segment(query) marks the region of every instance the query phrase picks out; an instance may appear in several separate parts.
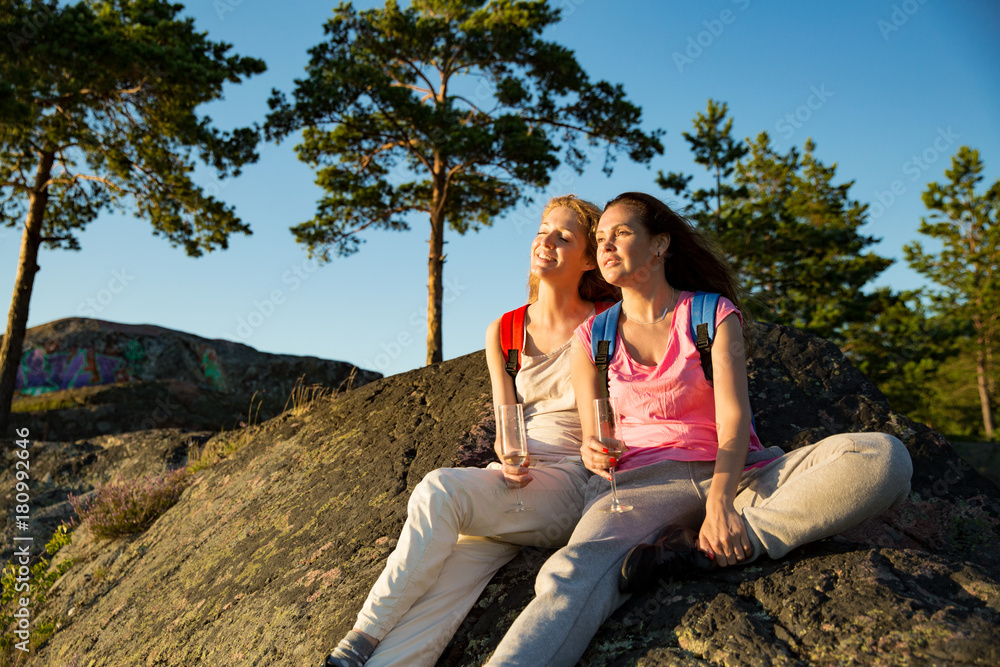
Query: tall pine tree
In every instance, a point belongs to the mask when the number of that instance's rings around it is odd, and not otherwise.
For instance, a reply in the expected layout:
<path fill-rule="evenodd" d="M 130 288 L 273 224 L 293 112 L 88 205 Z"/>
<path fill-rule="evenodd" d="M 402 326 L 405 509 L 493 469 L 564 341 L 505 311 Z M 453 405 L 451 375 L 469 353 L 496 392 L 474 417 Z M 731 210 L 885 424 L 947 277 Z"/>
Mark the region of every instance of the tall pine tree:
<path fill-rule="evenodd" d="M 983 163 L 977 150 L 963 145 L 952 159 L 951 168 L 945 171 L 946 183 L 929 183 L 922 200 L 932 216 L 922 219 L 919 232 L 941 243 L 940 252 L 930 252 L 918 241 L 904 247 L 905 256 L 911 267 L 941 287 L 933 296 L 935 308 L 943 315 L 956 321 L 970 323 L 972 330 L 970 350 L 975 361 L 975 375 L 985 436 L 989 441 L 995 438 L 994 410 L 997 354 L 1000 349 L 1000 222 L 1000 180 L 996 180 L 982 195 L 975 190 L 983 180 Z"/>
<path fill-rule="evenodd" d="M 177 16 L 184 7 L 161 0 L 82 0 L 69 6 L 54 1 L 0 0 L 0 109 L 0 221 L 12 227 L 22 220 L 24 228 L 15 286 L 0 355 L 0 434 L 6 429 L 41 247 L 79 249 L 77 235 L 105 209 L 130 209 L 151 223 L 153 232 L 194 256 L 227 246 L 229 234 L 251 232 L 230 207 L 210 194 L 191 177 L 198 162 L 208 165 L 222 177 L 237 175 L 242 165 L 257 160 L 258 131 L 247 127 L 224 133 L 195 112 L 198 105 L 221 98 L 224 82 L 237 83 L 266 69 L 263 61 L 227 53 L 231 45 L 209 41 L 205 33 L 196 31 L 192 19 Z M 34 38 L 41 25 L 49 39 Z"/>
<path fill-rule="evenodd" d="M 268 128 L 270 136 L 279 140 L 303 129 L 298 156 L 317 170 L 317 182 L 325 191 L 314 218 L 293 228 L 294 237 L 322 258 L 356 252 L 368 229 L 407 230 L 414 213 L 429 221 L 427 364 L 442 360 L 443 247 L 446 228 L 459 234 L 491 225 L 495 218 L 526 198 L 525 190 L 545 187 L 561 160 L 580 171 L 589 158 L 587 147 L 603 153 L 606 173 L 619 153 L 643 163 L 662 151 L 658 132 L 641 131 L 641 110 L 627 100 L 621 85 L 591 81 L 570 50 L 541 38 L 542 31 L 559 20 L 559 11 L 543 0 L 416 0 L 406 9 L 391 0 L 382 8 L 358 12 L 348 4 L 339 5 L 325 27 L 326 40 L 312 49 L 306 79 L 298 81 L 291 102 L 278 92 L 272 97 Z"/>

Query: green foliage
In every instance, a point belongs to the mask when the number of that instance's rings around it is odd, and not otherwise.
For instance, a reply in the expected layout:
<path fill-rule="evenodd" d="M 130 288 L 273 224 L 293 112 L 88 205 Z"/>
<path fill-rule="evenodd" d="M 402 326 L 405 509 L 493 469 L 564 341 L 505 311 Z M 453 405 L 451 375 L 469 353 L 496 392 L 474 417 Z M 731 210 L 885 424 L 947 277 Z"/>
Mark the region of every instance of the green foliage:
<path fill-rule="evenodd" d="M 32 652 L 55 632 L 55 623 L 50 619 L 37 617 L 38 610 L 46 601 L 48 592 L 59 578 L 73 565 L 73 560 L 65 560 L 49 571 L 49 559 L 41 557 L 28 567 L 29 573 L 27 577 L 19 576 L 20 564 L 12 561 L 5 564 L 0 579 L 2 590 L 0 594 L 0 661 L 5 665 L 21 665 L 29 654 L 14 647 L 23 640 L 12 633 L 18 628 L 18 619 L 14 614 L 22 608 L 20 602 L 22 598 L 27 598 L 32 621 L 29 631 L 29 644 Z M 62 547 L 71 543 L 73 537 L 64 523 L 58 527 L 45 547 L 47 555 L 53 555 Z"/>
<path fill-rule="evenodd" d="M 68 499 L 82 521 L 87 524 L 93 535 L 98 538 L 109 539 L 131 535 L 144 531 L 160 516 L 176 503 L 189 481 L 189 471 L 184 468 L 174 471 L 133 480 L 123 480 L 104 485 L 91 497 L 85 500 L 71 495 Z"/>
<path fill-rule="evenodd" d="M 859 232 L 865 222 L 867 206 L 848 197 L 853 182 L 835 183 L 836 167 L 824 165 L 814 154 L 816 144 L 808 140 L 801 151 L 795 146 L 783 155 L 774 149 L 766 132 L 747 144 L 731 138 L 732 119 L 726 119 L 728 106 L 711 100 L 706 111 L 695 116 L 695 134 L 684 134 L 698 162 L 712 172 L 715 188 L 689 190 L 690 177 L 678 174 L 660 175 L 658 184 L 687 197 L 689 203 L 684 212 L 699 226 L 715 236 L 756 303 L 765 309 L 762 319 L 798 327 L 843 344 L 848 323 L 867 320 L 877 296 L 864 294 L 861 289 L 891 264 L 890 260 L 864 250 L 878 241 Z"/>
<path fill-rule="evenodd" d="M 975 351 L 968 349 L 969 338 L 958 341 L 966 347 L 955 355 L 943 361 L 923 387 L 926 394 L 925 404 L 915 411 L 911 416 L 944 434 L 950 439 L 986 441 L 976 378 L 976 364 Z"/>
<path fill-rule="evenodd" d="M 8 37 L 0 47 L 0 218 L 13 226 L 42 182 L 48 182 L 48 203 L 42 240 L 51 247 L 80 248 L 75 234 L 107 207 L 121 209 L 134 204 L 136 215 L 151 221 L 155 232 L 195 257 L 205 251 L 226 246 L 229 233 L 250 233 L 230 208 L 192 180 L 196 156 L 225 176 L 238 174 L 242 164 L 256 160 L 257 132 L 249 127 L 223 133 L 195 114 L 196 106 L 222 97 L 222 85 L 265 70 L 263 61 L 227 54 L 230 45 L 208 41 L 206 34 L 196 31 L 192 19 L 177 16 L 184 7 L 159 0 L 83 0 L 74 4 L 2 0 L 4 20 L 0 32 Z M 26 40 L 23 36 L 28 29 L 38 33 Z"/>
<path fill-rule="evenodd" d="M 850 323 L 843 332 L 846 340 L 843 350 L 850 360 L 874 382 L 887 397 L 893 409 L 923 422 L 943 425 L 947 420 L 942 418 L 941 411 L 945 405 L 938 400 L 931 400 L 932 386 L 938 379 L 939 370 L 959 353 L 961 339 L 968 334 L 969 328 L 964 323 L 929 313 L 919 291 L 893 293 L 884 288 L 874 292 L 869 320 Z"/>
<path fill-rule="evenodd" d="M 325 192 L 314 218 L 292 228 L 295 238 L 324 260 L 357 252 L 366 229 L 408 230 L 411 214 L 427 215 L 431 221 L 429 330 L 440 331 L 440 281 L 445 226 L 460 234 L 492 225 L 493 219 L 526 198 L 525 188 L 544 188 L 561 161 L 580 171 L 593 150 L 604 144 L 604 170 L 609 173 L 618 152 L 643 163 L 662 151 L 659 130 L 649 134 L 640 131 L 641 110 L 626 99 L 621 85 L 590 81 L 570 50 L 539 38 L 543 30 L 557 22 L 560 13 L 544 0 L 422 0 L 404 9 L 391 0 L 382 8 L 357 12 L 350 4 L 339 4 L 325 27 L 326 40 L 311 49 L 306 78 L 297 82 L 292 101 L 275 91 L 266 127 L 269 137 L 280 140 L 301 129 L 303 142 L 296 147 L 299 158 L 317 170 L 317 182 Z M 441 357 L 433 337 L 429 338 L 429 362 Z"/>
<path fill-rule="evenodd" d="M 730 223 L 724 225 L 722 218 L 737 213 L 733 203 L 746 196 L 746 189 L 724 181 L 732 176 L 738 163 L 749 151 L 743 142 L 732 137 L 732 118 L 727 118 L 728 104 L 709 99 L 706 113 L 698 112 L 694 120 L 695 134 L 684 132 L 683 136 L 691 147 L 696 163 L 705 167 L 715 180 L 715 187 L 710 189 L 700 189 L 689 192 L 690 206 L 687 213 L 701 227 L 718 231 L 734 224 Z M 659 171 L 656 183 L 662 187 L 682 195 L 688 191 L 688 185 L 693 177 L 673 172 L 666 175 Z"/>
<path fill-rule="evenodd" d="M 266 68 L 261 60 L 227 54 L 231 45 L 209 41 L 205 33 L 195 31 L 193 20 L 177 16 L 184 6 L 160 0 L 84 0 L 65 5 L 53 0 L 0 0 L 0 66 L 0 224 L 14 226 L 23 218 L 22 250 L 4 339 L 0 351 L 0 433 L 6 429 L 41 246 L 79 250 L 77 234 L 103 210 L 130 210 L 151 223 L 154 232 L 193 256 L 227 246 L 230 233 L 251 233 L 234 211 L 192 178 L 198 164 L 207 164 L 223 177 L 238 175 L 243 164 L 257 160 L 258 129 L 249 127 L 223 133 L 195 113 L 198 105 L 221 98 L 224 82 L 235 83 Z"/>
<path fill-rule="evenodd" d="M 1000 217 L 1000 180 L 995 181 L 982 195 L 975 191 L 982 179 L 983 163 L 977 150 L 963 145 L 952 159 L 951 168 L 945 171 L 946 183 L 929 183 L 923 195 L 923 202 L 931 212 L 930 218 L 922 219 L 919 232 L 937 241 L 941 248 L 938 252 L 927 251 L 919 241 L 903 247 L 909 265 L 940 287 L 931 293 L 935 311 L 943 317 L 968 324 L 971 329 L 967 338 L 965 350 L 974 363 L 964 382 L 957 380 L 958 387 L 973 388 L 978 393 L 982 431 L 987 439 L 993 439 L 997 373 L 996 357 L 1000 349 Z"/>

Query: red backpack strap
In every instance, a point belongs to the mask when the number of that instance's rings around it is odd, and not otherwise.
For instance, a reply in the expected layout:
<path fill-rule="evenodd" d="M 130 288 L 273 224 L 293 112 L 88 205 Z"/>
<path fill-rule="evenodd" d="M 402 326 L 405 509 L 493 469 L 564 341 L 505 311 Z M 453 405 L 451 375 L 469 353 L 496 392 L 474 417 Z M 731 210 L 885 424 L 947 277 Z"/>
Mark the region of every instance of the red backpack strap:
<path fill-rule="evenodd" d="M 505 371 L 511 376 L 512 380 L 516 380 L 516 376 L 521 366 L 521 358 L 524 342 L 524 324 L 525 314 L 528 307 L 527 304 L 517 309 L 506 313 L 501 317 L 500 326 L 500 342 L 506 361 Z"/>

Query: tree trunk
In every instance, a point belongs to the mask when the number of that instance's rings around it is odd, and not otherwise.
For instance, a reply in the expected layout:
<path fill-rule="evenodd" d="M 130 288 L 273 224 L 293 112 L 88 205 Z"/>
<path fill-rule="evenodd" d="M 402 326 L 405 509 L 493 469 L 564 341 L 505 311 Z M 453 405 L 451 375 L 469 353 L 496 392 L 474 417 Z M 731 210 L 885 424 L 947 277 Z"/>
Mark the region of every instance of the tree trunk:
<path fill-rule="evenodd" d="M 17 275 L 8 317 L 6 332 L 0 351 L 0 438 L 6 434 L 15 387 L 17 371 L 20 364 L 23 344 L 28 318 L 30 298 L 36 273 L 39 269 L 37 261 L 42 235 L 42 229 L 48 197 L 47 182 L 50 176 L 55 153 L 44 153 L 39 163 L 27 213 L 22 241 Z"/>
<path fill-rule="evenodd" d="M 977 352 L 977 381 L 981 404 L 985 433 L 987 441 L 992 441 L 994 436 L 994 431 L 990 401 L 991 397 L 989 392 L 986 372 L 985 353 L 981 348 Z"/>
<path fill-rule="evenodd" d="M 428 263 L 428 310 L 427 365 L 443 361 L 442 338 L 442 329 L 443 282 L 442 277 L 444 260 L 443 253 L 443 246 L 444 224 L 443 215 L 436 220 L 432 216 L 430 244 Z"/>
<path fill-rule="evenodd" d="M 434 167 L 431 215 L 430 213 L 431 231 L 429 246 L 428 269 L 428 311 L 427 354 L 426 361 L 427 365 L 443 361 L 442 325 L 443 283 L 442 277 L 444 260 L 443 250 L 445 221 L 444 209 L 445 191 L 445 179 L 442 173 L 443 169 L 439 158 L 436 158 Z"/>

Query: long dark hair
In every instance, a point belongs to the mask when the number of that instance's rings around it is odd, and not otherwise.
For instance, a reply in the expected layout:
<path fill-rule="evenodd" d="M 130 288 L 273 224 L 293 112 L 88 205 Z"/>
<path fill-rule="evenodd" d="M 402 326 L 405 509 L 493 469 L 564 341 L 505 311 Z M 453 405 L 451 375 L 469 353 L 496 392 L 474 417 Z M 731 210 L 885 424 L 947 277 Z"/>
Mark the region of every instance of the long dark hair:
<path fill-rule="evenodd" d="M 747 337 L 747 325 L 751 320 L 751 314 L 744 309 L 745 293 L 738 281 L 735 273 L 714 241 L 657 198 L 641 192 L 626 192 L 612 199 L 604 208 L 605 213 L 614 206 L 626 206 L 634 213 L 651 236 L 669 234 L 670 242 L 664 265 L 666 279 L 671 286 L 679 290 L 717 292 L 729 299 L 741 312 L 744 324 L 744 337 Z"/>
<path fill-rule="evenodd" d="M 585 229 L 586 255 L 596 266 L 597 262 L 596 253 L 597 247 L 595 234 L 602 211 L 594 204 L 571 195 L 551 197 L 541 213 L 542 220 L 552 210 L 559 207 L 568 208 L 576 214 L 578 223 Z M 603 301 L 618 301 L 621 297 L 618 289 L 605 281 L 597 267 L 584 272 L 579 284 L 579 294 L 582 299 L 592 302 Z M 528 302 L 532 303 L 538 299 L 539 278 L 529 272 L 528 287 L 529 293 Z"/>

